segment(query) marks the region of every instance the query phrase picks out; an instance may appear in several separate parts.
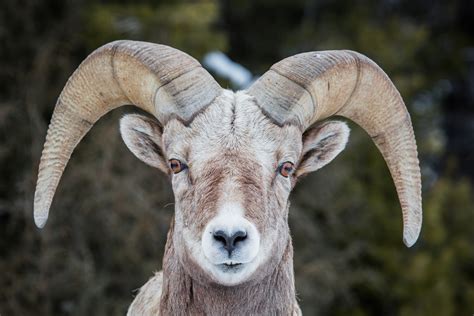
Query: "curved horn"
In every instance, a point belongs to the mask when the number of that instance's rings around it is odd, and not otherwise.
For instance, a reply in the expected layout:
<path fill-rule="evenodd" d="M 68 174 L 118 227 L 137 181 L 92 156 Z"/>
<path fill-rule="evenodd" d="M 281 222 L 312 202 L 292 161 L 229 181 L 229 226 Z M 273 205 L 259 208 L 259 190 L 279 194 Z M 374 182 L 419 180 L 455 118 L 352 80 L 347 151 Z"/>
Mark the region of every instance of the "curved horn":
<path fill-rule="evenodd" d="M 69 79 L 58 100 L 50 123 L 40 163 L 34 201 L 34 219 L 37 226 L 41 228 L 45 225 L 55 191 L 65 167 L 75 147 L 96 121 L 110 110 L 126 104 L 132 104 L 152 114 L 163 124 L 173 117 L 187 123 L 191 122 L 195 115 L 204 109 L 220 94 L 222 89 L 206 70 L 193 58 L 182 52 L 167 46 L 135 41 L 117 41 L 102 46 L 87 57 Z"/>
<path fill-rule="evenodd" d="M 404 243 L 409 247 L 413 245 L 419 236 L 422 220 L 421 195 L 421 179 L 416 144 L 409 114 L 398 91 L 383 70 L 367 57 L 353 51 L 324 51 L 299 54 L 285 59 L 277 63 L 256 82 L 248 90 L 262 109 L 264 113 L 278 125 L 293 124 L 299 125 L 303 131 L 315 122 L 334 115 L 347 117 L 362 127 L 370 136 L 382 154 L 389 168 L 396 187 L 402 209 L 404 229 Z"/>

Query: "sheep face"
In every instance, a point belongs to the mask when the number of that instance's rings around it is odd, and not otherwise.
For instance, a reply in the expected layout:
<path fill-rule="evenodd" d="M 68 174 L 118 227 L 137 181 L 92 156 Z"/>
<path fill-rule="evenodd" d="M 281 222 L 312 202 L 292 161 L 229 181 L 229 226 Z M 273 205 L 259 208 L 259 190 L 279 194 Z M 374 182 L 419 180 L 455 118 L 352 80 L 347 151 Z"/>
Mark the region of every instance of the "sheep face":
<path fill-rule="evenodd" d="M 278 126 L 265 116 L 252 98 L 244 92 L 225 91 L 205 111 L 197 115 L 188 126 L 177 120 L 171 120 L 163 128 L 153 119 L 137 115 L 127 115 L 121 121 L 121 131 L 123 139 L 132 152 L 144 162 L 161 170 L 170 176 L 175 198 L 175 217 L 173 235 L 173 244 L 180 262 L 191 276 L 202 281 L 231 286 L 262 278 L 274 270 L 288 248 L 290 237 L 288 223 L 289 195 L 298 177 L 320 168 L 334 158 L 345 146 L 349 132 L 347 126 L 340 122 L 326 122 L 306 131 L 304 136 L 298 127 L 292 125 Z"/>

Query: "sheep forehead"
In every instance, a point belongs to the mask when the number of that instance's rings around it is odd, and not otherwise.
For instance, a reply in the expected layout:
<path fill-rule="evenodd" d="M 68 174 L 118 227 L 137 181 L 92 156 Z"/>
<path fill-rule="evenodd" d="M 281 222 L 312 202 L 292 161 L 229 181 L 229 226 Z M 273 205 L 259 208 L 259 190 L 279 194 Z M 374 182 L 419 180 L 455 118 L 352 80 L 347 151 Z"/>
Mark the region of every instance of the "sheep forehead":
<path fill-rule="evenodd" d="M 202 163 L 223 155 L 250 159 L 266 165 L 273 161 L 286 157 L 290 160 L 296 159 L 301 150 L 301 133 L 297 127 L 293 126 L 280 127 L 271 122 L 262 112 L 253 99 L 244 92 L 223 91 L 225 92 L 204 112 L 197 116 L 190 126 L 186 128 L 178 122 L 172 122 L 174 126 L 165 132 L 165 145 L 171 152 L 189 156 L 188 159 L 192 159 L 195 164 Z"/>

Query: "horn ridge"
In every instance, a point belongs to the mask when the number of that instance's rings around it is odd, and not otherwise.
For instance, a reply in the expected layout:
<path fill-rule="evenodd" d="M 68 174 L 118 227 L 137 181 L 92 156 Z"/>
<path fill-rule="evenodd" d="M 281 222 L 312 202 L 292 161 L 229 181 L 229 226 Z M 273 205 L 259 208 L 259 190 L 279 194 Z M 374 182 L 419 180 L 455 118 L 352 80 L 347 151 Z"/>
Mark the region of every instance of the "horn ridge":
<path fill-rule="evenodd" d="M 253 97 L 264 113 L 280 126 L 287 124 L 297 124 L 303 131 L 316 122 L 335 115 L 343 116 L 355 122 L 369 134 L 386 161 L 396 188 L 402 210 L 404 229 L 404 243 L 409 247 L 414 244 L 420 233 L 422 218 L 421 195 L 421 178 L 416 143 L 409 113 L 398 91 L 384 71 L 373 61 L 360 53 L 344 50 L 346 51 L 326 51 L 303 53 L 289 57 L 275 64 L 246 91 Z"/>
<path fill-rule="evenodd" d="M 78 67 L 68 80 L 57 101 L 49 127 L 41 157 L 34 201 L 34 217 L 36 225 L 41 228 L 45 225 L 54 194 L 63 172 L 74 149 L 95 122 L 108 112 L 123 105 L 132 104 L 155 116 L 162 125 L 173 118 L 189 122 L 198 113 L 204 110 L 223 90 L 207 71 L 192 57 L 176 49 L 163 45 L 134 41 L 122 40 L 106 44 L 92 52 Z"/>

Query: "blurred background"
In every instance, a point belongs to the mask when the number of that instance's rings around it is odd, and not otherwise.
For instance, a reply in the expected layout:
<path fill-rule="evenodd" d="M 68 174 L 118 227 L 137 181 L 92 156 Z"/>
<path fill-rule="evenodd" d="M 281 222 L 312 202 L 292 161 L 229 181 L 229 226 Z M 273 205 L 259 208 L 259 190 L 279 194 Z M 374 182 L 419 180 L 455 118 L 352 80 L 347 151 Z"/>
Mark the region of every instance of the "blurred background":
<path fill-rule="evenodd" d="M 264 72 L 274 63 L 287 56 L 304 51 L 332 49 L 352 49 L 369 56 L 386 71 L 400 91 L 412 116 L 420 154 L 423 180 L 424 222 L 421 237 L 413 248 L 408 249 L 402 244 L 401 213 L 394 186 L 385 163 L 368 136 L 354 123 L 348 148 L 330 165 L 300 182 L 293 192 L 290 222 L 295 248 L 296 287 L 303 312 L 308 315 L 472 315 L 474 307 L 474 2 L 470 0 L 363 0 L 359 1 L 299 0 L 199 0 L 193 1 L 1 0 L 0 10 L 0 315 L 124 315 L 133 298 L 133 293 L 160 269 L 166 234 L 173 212 L 173 196 L 167 179 L 159 172 L 138 161 L 126 148 L 119 135 L 118 120 L 123 114 L 138 111 L 132 107 L 124 107 L 109 114 L 99 121 L 76 149 L 58 189 L 48 224 L 41 232 L 34 225 L 32 215 L 33 197 L 39 159 L 47 127 L 58 95 L 73 71 L 90 52 L 104 43 L 117 39 L 134 39 L 166 44 L 180 49 L 202 61 L 224 87 L 239 89 Z"/>

